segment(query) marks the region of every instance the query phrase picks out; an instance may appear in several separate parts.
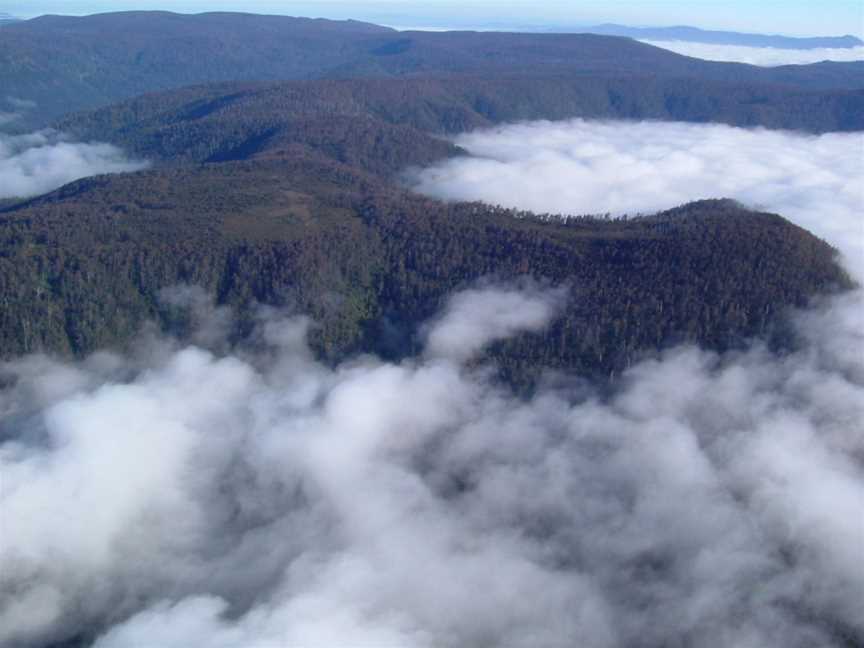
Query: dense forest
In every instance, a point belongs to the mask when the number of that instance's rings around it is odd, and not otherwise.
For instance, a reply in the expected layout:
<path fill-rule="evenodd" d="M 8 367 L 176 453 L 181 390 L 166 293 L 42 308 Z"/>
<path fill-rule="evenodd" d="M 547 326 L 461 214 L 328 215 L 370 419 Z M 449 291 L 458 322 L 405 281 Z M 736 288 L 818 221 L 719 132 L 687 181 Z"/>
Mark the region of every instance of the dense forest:
<path fill-rule="evenodd" d="M 295 144 L 250 160 L 162 167 L 150 171 L 80 180 L 55 192 L 0 211 L 0 329 L 2 354 L 8 356 L 44 349 L 78 355 L 105 347 L 122 347 L 148 319 L 177 330 L 184 317 L 160 301 L 160 290 L 176 284 L 197 284 L 238 312 L 237 336 L 247 330 L 256 304 L 276 305 L 311 315 L 319 325 L 312 333 L 312 346 L 321 357 L 337 361 L 353 353 L 372 351 L 394 359 L 418 350 L 417 326 L 439 309 L 450 292 L 482 278 L 510 279 L 532 277 L 568 287 L 570 296 L 563 316 L 543 335 L 526 335 L 491 350 L 508 380 L 530 382 L 541 365 L 607 377 L 650 350 L 689 340 L 720 351 L 739 345 L 749 336 L 773 337 L 779 345 L 794 342 L 775 324 L 786 307 L 806 305 L 814 294 L 848 287 L 850 281 L 834 261 L 831 247 L 776 215 L 748 211 L 730 201 L 703 201 L 647 218 L 613 219 L 530 214 L 477 203 L 446 204 L 407 193 L 382 179 L 306 146 Z"/>
<path fill-rule="evenodd" d="M 284 146 L 301 144 L 368 171 L 396 171 L 459 152 L 436 137 L 500 123 L 532 119 L 600 118 L 649 119 L 728 123 L 732 125 L 800 129 L 816 132 L 864 127 L 864 112 L 855 109 L 864 92 L 839 94 L 831 99 L 807 92 L 762 91 L 762 101 L 752 101 L 749 89 L 731 86 L 717 92 L 698 81 L 670 81 L 586 78 L 572 82 L 545 80 L 349 80 L 214 84 L 154 94 L 60 121 L 57 127 L 82 139 L 109 140 L 133 154 L 165 162 L 208 162 L 247 158 L 273 152 Z"/>
<path fill-rule="evenodd" d="M 334 361 L 369 350 L 392 359 L 417 352 L 419 324 L 436 312 L 453 290 L 480 280 L 532 277 L 569 289 L 565 314 L 543 335 L 526 335 L 489 350 L 508 380 L 529 383 L 541 366 L 609 377 L 643 355 L 684 340 L 722 351 L 758 335 L 785 346 L 794 342 L 781 323 L 786 308 L 806 305 L 814 295 L 850 287 L 829 246 L 775 215 L 750 211 L 727 200 L 707 200 L 651 217 L 613 219 L 531 214 L 478 203 L 443 203 L 411 194 L 398 184 L 401 171 L 465 153 L 441 136 L 526 119 L 603 118 L 679 120 L 824 132 L 864 128 L 862 66 L 838 64 L 765 69 L 692 60 L 627 39 L 589 35 L 493 34 L 397 32 L 370 24 L 227 14 L 188 16 L 157 12 L 101 15 L 82 18 L 45 17 L 5 28 L 0 43 L 0 75 L 9 82 L 6 93 L 39 104 L 18 127 L 70 110 L 149 90 L 206 80 L 244 78 L 148 94 L 53 122 L 55 127 L 82 140 L 107 141 L 155 164 L 150 171 L 80 180 L 39 198 L 0 202 L 0 355 L 6 357 L 39 350 L 80 355 L 105 347 L 123 347 L 148 320 L 182 333 L 184 316 L 160 299 L 161 290 L 177 284 L 197 284 L 238 313 L 236 336 L 248 332 L 256 303 L 307 313 L 318 323 L 311 343 L 320 357 Z"/>
<path fill-rule="evenodd" d="M 654 101 L 667 95 L 672 106 L 664 116 L 694 120 L 706 119 L 704 105 L 717 103 L 718 120 L 821 131 L 859 128 L 864 104 L 860 91 L 864 77 L 864 63 L 828 63 L 767 69 L 742 64 L 710 62 L 686 57 L 625 38 L 585 34 L 534 34 L 450 32 L 400 32 L 366 23 L 220 13 L 191 16 L 160 12 L 129 12 L 80 17 L 46 16 L 5 26 L 0 41 L 0 77 L 4 81 L 3 95 L 36 103 L 18 122 L 19 129 L 39 127 L 71 111 L 99 107 L 146 92 L 217 81 L 388 78 L 460 79 L 468 90 L 478 80 L 548 79 L 572 89 L 584 83 L 589 96 L 610 85 L 608 117 L 621 116 L 615 101 L 631 104 L 647 89 Z M 563 109 L 547 89 L 548 106 L 538 101 L 537 109 L 552 118 Z M 753 106 L 753 117 L 741 122 L 748 106 Z M 794 123 L 796 113 L 803 113 L 802 123 Z"/>
<path fill-rule="evenodd" d="M 246 15 L 148 12 L 36 19 L 0 26 L 0 288 L 0 468 L 3 472 L 0 577 L 0 648 L 322 645 L 680 647 L 767 646 L 864 648 L 860 559 L 864 398 L 857 247 L 844 237 L 856 231 L 861 134 L 814 135 L 864 129 L 864 63 L 760 68 L 687 58 L 628 39 L 598 35 L 398 32 L 371 24 Z M 501 202 L 541 196 L 563 213 L 538 213 L 482 202 L 439 200 L 416 193 L 418 166 L 457 184 L 502 188 Z M 677 205 L 656 213 L 586 214 L 579 210 Z M 597 121 L 517 124 L 462 139 L 453 135 L 515 122 L 572 118 Z M 786 211 L 800 223 L 814 223 L 841 251 L 770 210 Z"/>

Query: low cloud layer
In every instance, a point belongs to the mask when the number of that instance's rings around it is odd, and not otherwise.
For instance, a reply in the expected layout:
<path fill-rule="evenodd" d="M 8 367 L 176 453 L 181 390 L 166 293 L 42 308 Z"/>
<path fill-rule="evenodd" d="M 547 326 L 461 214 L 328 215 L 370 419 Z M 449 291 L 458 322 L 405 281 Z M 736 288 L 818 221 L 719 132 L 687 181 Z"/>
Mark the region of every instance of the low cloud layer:
<path fill-rule="evenodd" d="M 847 62 L 864 60 L 864 45 L 849 48 L 784 49 L 778 48 L 699 43 L 684 41 L 665 41 L 643 40 L 642 42 L 687 56 L 714 61 L 738 62 L 767 67 L 797 64 L 810 64 L 825 61 Z"/>
<path fill-rule="evenodd" d="M 578 120 L 559 122 L 532 122 L 466 134 L 455 141 L 472 154 L 412 174 L 408 180 L 416 190 L 445 199 L 479 200 L 536 211 L 570 214 L 653 212 L 703 198 L 732 198 L 754 207 L 776 211 L 841 248 L 857 276 L 864 278 L 864 186 L 861 181 L 864 164 L 864 133 L 813 136 L 789 132 L 672 122 L 605 122 Z"/>
<path fill-rule="evenodd" d="M 51 191 L 69 182 L 92 175 L 134 171 L 146 168 L 147 163 L 139 160 L 131 160 L 117 147 L 104 143 L 87 143 L 71 141 L 61 133 L 47 130 L 23 135 L 11 135 L 0 133 L 0 198 L 30 197 Z M 0 121 L 11 121 L 13 114 L 0 113 Z"/>
<path fill-rule="evenodd" d="M 427 354 L 396 365 L 367 357 L 330 369 L 313 361 L 303 339 L 309 323 L 304 318 L 262 319 L 257 346 L 223 355 L 161 339 L 133 359 L 101 354 L 74 366 L 31 357 L 2 367 L 7 389 L 0 393 L 3 542 L 0 546 L 0 642 L 9 646 L 36 646 L 74 637 L 99 648 L 211 646 L 592 646 L 841 646 L 846 639 L 864 640 L 864 579 L 860 567 L 864 486 L 864 363 L 836 342 L 861 334 L 861 323 L 814 312 L 800 324 L 808 350 L 780 359 L 758 350 L 725 361 L 695 349 L 680 349 L 631 370 L 616 395 L 606 399 L 551 387 L 524 401 L 488 381 L 487 373 L 462 365 L 470 355 L 429 353 L 454 326 L 480 331 L 474 349 L 502 334 L 487 309 L 510 321 L 509 333 L 538 327 L 560 296 L 536 286 L 488 287 L 458 294 L 428 332 Z"/>

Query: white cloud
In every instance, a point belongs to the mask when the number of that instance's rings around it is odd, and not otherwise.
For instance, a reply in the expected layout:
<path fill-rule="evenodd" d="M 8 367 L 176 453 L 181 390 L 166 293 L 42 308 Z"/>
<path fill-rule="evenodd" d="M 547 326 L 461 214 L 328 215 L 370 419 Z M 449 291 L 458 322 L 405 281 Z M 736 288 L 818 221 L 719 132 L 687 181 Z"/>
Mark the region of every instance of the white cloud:
<path fill-rule="evenodd" d="M 466 134 L 454 140 L 471 154 L 411 174 L 409 180 L 418 191 L 446 199 L 479 200 L 536 211 L 572 214 L 653 212 L 697 199 L 726 197 L 781 214 L 840 247 L 857 277 L 864 276 L 864 133 L 814 135 L 778 131 L 671 122 L 605 122 L 578 120 L 562 122 L 531 122 Z"/>
<path fill-rule="evenodd" d="M 268 320 L 262 337 L 275 347 L 220 356 L 194 346 L 153 354 L 149 361 L 105 356 L 75 366 L 31 359 L 5 365 L 0 454 L 4 535 L 0 548 L 2 641 L 29 647 L 98 629 L 97 648 L 148 646 L 394 645 L 407 646 L 472 645 L 558 646 L 577 638 L 582 646 L 667 645 L 687 638 L 701 645 L 840 645 L 838 632 L 864 636 L 864 579 L 857 567 L 864 522 L 857 513 L 864 494 L 864 364 L 860 355 L 841 355 L 836 341 L 860 335 L 859 323 L 836 317 L 837 310 L 811 314 L 801 326 L 807 349 L 780 359 L 758 349 L 725 362 L 696 349 L 680 349 L 632 369 L 610 399 L 542 390 L 526 401 L 488 382 L 487 374 L 434 354 L 395 365 L 369 358 L 329 369 L 315 363 L 298 341 L 307 327 L 305 320 Z M 502 331 L 480 305 L 533 330 L 543 317 L 520 320 L 522 310 L 555 301 L 537 286 L 489 286 L 456 295 L 428 336 L 431 344 L 458 319 L 492 340 Z"/>
<path fill-rule="evenodd" d="M 23 135 L 0 134 L 0 198 L 27 197 L 48 192 L 74 180 L 93 175 L 134 171 L 146 168 L 147 163 L 139 160 L 131 160 L 118 148 L 110 144 L 73 142 L 61 133 L 47 130 Z M 12 115 L 0 113 L 0 123 L 11 120 Z"/>
<path fill-rule="evenodd" d="M 542 330 L 554 314 L 560 310 L 566 300 L 566 289 L 543 289 L 532 283 L 527 283 L 520 289 L 479 288 L 466 290 L 454 296 L 440 319 L 431 326 L 426 345 L 426 352 L 429 357 L 443 357 L 458 360 L 468 360 L 492 342 L 512 337 L 519 332 Z"/>
<path fill-rule="evenodd" d="M 0 110 L 0 128 L 21 118 L 23 114 L 34 108 L 37 104 L 32 101 L 21 99 L 15 97 L 7 96 L 4 103 L 12 109 Z"/>
<path fill-rule="evenodd" d="M 864 60 L 864 45 L 848 48 L 784 49 L 780 48 L 698 43 L 686 41 L 668 41 L 642 40 L 642 42 L 687 56 L 714 61 L 738 62 L 768 67 L 797 64 L 809 64 L 827 61 L 847 62 Z"/>

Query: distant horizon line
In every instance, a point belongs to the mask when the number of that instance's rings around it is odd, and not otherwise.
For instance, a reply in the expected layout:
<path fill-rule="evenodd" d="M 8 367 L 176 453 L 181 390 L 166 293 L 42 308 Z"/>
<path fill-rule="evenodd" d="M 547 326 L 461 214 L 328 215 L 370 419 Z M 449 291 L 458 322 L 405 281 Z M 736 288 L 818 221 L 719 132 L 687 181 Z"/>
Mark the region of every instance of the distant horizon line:
<path fill-rule="evenodd" d="M 190 16 L 213 14 L 228 14 L 301 18 L 339 22 L 353 21 L 366 23 L 401 31 L 422 31 L 437 32 L 460 31 L 528 33 L 554 33 L 555 28 L 566 29 L 616 27 L 631 29 L 690 29 L 705 33 L 715 33 L 797 39 L 802 40 L 828 38 L 854 38 L 864 45 L 864 32 L 858 33 L 805 35 L 776 32 L 744 31 L 730 29 L 708 28 L 685 24 L 629 24 L 610 21 L 592 22 L 495 23 L 484 25 L 468 24 L 467 25 L 436 23 L 413 25 L 398 20 L 390 21 L 359 17 L 343 18 L 297 14 L 234 10 L 186 11 L 175 9 L 123 9 L 115 11 L 98 11 L 90 13 L 42 13 L 23 16 L 15 13 L 0 12 L 0 19 L 10 19 L 18 21 L 27 21 L 48 17 L 58 17 L 83 18 L 101 15 L 138 13 L 159 13 Z"/>

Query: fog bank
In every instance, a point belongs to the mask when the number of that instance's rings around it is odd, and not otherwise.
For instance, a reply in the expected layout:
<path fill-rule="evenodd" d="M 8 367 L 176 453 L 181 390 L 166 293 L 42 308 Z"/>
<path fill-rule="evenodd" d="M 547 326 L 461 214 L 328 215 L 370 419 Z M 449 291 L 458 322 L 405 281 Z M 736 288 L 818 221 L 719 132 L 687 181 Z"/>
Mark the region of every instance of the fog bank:
<path fill-rule="evenodd" d="M 75 180 L 92 175 L 136 171 L 148 167 L 145 161 L 129 159 L 118 147 L 105 143 L 92 143 L 74 142 L 62 133 L 50 130 L 44 130 L 22 135 L 12 135 L 0 133 L 0 198 L 24 198 L 48 192 Z M 11 113 L 0 113 L 0 123 L 11 121 L 15 115 Z"/>
<path fill-rule="evenodd" d="M 737 62 L 766 67 L 812 64 L 826 61 L 847 62 L 864 60 L 864 45 L 848 48 L 836 48 L 794 49 L 699 43 L 684 41 L 668 41 L 642 40 L 641 42 L 675 52 L 686 56 L 713 61 Z"/>

